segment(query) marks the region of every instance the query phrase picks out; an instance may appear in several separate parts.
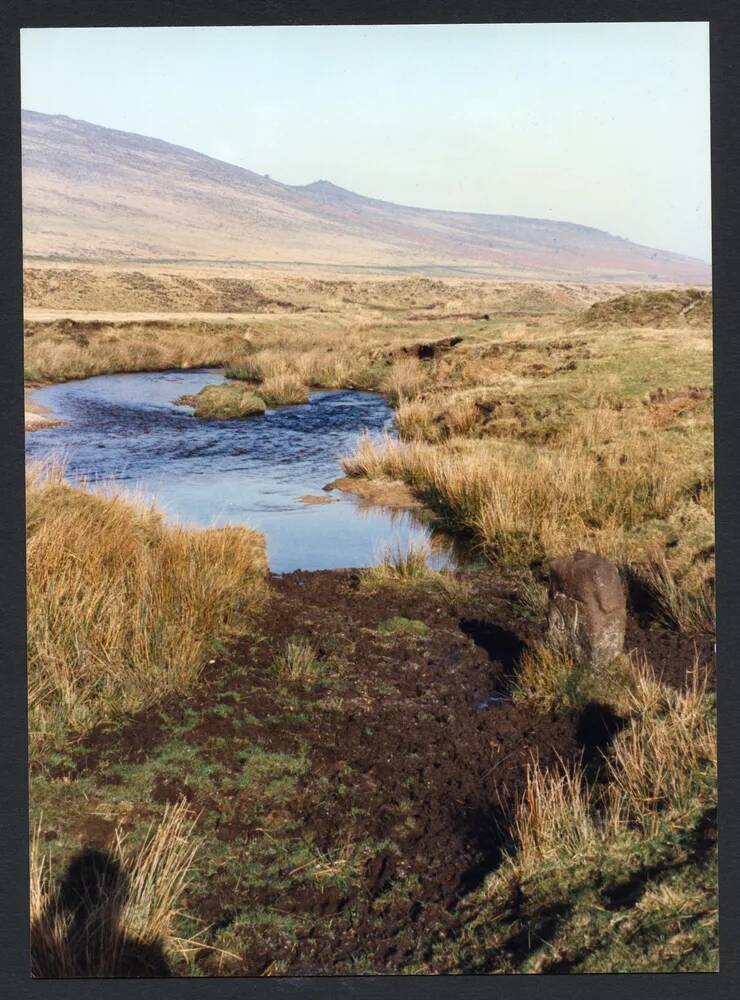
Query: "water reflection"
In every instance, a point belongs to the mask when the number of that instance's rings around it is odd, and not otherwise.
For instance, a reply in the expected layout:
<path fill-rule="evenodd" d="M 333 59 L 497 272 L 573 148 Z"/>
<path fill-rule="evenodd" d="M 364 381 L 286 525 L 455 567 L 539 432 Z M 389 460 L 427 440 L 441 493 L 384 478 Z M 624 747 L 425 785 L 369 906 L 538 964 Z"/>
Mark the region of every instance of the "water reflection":
<path fill-rule="evenodd" d="M 156 502 L 168 519 L 198 525 L 247 524 L 266 534 L 270 567 L 276 572 L 367 566 L 375 563 L 385 546 L 430 545 L 436 567 L 455 566 L 459 559 L 455 543 L 430 527 L 418 511 L 377 506 L 336 490 L 329 495 L 336 503 L 304 504 L 301 496 L 322 494 L 322 486 L 342 475 L 340 457 L 353 449 L 357 437 L 364 431 L 379 437 L 392 431 L 392 413 L 382 397 L 373 393 L 338 390 L 311 393 L 310 404 L 268 410 L 266 414 L 237 421 L 203 421 L 194 419 L 191 408 L 175 405 L 175 399 L 224 380 L 219 371 L 203 370 L 102 376 L 39 389 L 34 398 L 67 423 L 28 434 L 27 453 L 30 459 L 61 453 L 66 457 L 69 480 L 112 481 L 135 488 Z"/>

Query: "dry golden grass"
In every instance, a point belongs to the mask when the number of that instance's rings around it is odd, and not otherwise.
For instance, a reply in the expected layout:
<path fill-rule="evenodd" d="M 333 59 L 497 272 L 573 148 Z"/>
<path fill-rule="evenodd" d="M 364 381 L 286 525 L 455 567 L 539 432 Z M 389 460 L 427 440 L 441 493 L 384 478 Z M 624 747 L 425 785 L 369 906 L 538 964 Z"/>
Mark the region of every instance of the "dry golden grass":
<path fill-rule="evenodd" d="M 665 626 L 687 632 L 711 632 L 714 626 L 715 614 L 715 585 L 713 564 L 709 562 L 695 563 L 690 572 L 679 574 L 672 568 L 663 552 L 653 548 L 647 554 L 647 561 L 642 561 L 633 569 L 634 576 L 646 586 L 654 602 L 655 615 Z"/>
<path fill-rule="evenodd" d="M 607 667 L 592 672 L 576 664 L 568 655 L 552 648 L 544 642 L 533 642 L 523 653 L 518 664 L 517 675 L 512 694 L 515 701 L 528 705 L 539 711 L 550 712 L 566 710 L 582 711 L 590 702 L 608 706 L 618 715 L 625 716 L 633 711 L 636 692 L 646 697 L 651 691 L 645 679 L 653 676 L 634 661 L 633 654 L 621 654 Z"/>
<path fill-rule="evenodd" d="M 553 555 L 585 547 L 633 568 L 645 563 L 646 553 L 658 552 L 644 570 L 667 623 L 688 631 L 709 629 L 713 620 L 713 565 L 697 553 L 711 536 L 711 516 L 705 512 L 712 489 L 695 497 L 696 469 L 682 462 L 670 443 L 630 426 L 617 437 L 609 439 L 619 415 L 599 407 L 581 419 L 557 447 L 532 446 L 523 442 L 450 438 L 441 445 L 428 442 L 360 439 L 353 454 L 342 461 L 345 472 L 351 476 L 399 478 L 419 493 L 451 529 L 471 529 L 488 558 L 516 568 Z M 677 549 L 672 564 L 657 544 L 666 538 L 680 510 L 683 525 L 694 521 L 706 526 L 701 540 L 688 552 L 689 567 L 677 561 L 682 551 Z"/>
<path fill-rule="evenodd" d="M 402 357 L 394 359 L 389 369 L 379 385 L 380 390 L 385 393 L 391 402 L 402 402 L 413 398 L 419 394 L 430 379 L 430 372 L 429 365 L 425 365 L 415 357 Z"/>
<path fill-rule="evenodd" d="M 321 675 L 321 668 L 314 645 L 307 639 L 300 637 L 287 641 L 282 651 L 274 658 L 273 669 L 278 679 L 284 682 L 296 683 L 308 688 L 315 686 Z"/>
<path fill-rule="evenodd" d="M 235 361 L 226 363 L 226 375 L 248 382 L 269 405 L 298 404 L 308 402 L 308 388 L 348 388 L 376 390 L 390 363 L 390 351 L 380 347 L 375 340 L 354 328 L 349 329 L 333 324 L 313 325 L 305 323 L 299 328 L 263 326 L 253 337 L 254 348 L 234 355 Z"/>
<path fill-rule="evenodd" d="M 578 703 L 577 679 L 579 672 L 573 661 L 565 654 L 553 649 L 544 643 L 535 643 L 525 649 L 518 663 L 516 683 L 513 694 L 515 701 L 534 706 L 543 711 L 550 712 L 558 709 L 580 707 Z"/>
<path fill-rule="evenodd" d="M 465 394 L 457 394 L 453 391 L 449 393 L 436 393 L 419 398 L 401 398 L 397 404 L 396 415 L 396 425 L 400 436 L 403 440 L 433 443 L 441 442 L 456 436 L 474 436 L 482 423 L 482 414 L 475 395 Z"/>
<path fill-rule="evenodd" d="M 118 493 L 93 494 L 66 484 L 61 467 L 33 466 L 27 474 L 28 655 L 31 745 L 62 734 L 86 729 L 104 717 L 132 710 L 193 683 L 215 642 L 245 628 L 260 605 L 265 591 L 266 562 L 263 536 L 244 528 L 193 530 L 166 525 L 158 512 Z"/>
<path fill-rule="evenodd" d="M 287 371 L 282 373 L 274 374 L 267 378 L 259 385 L 258 392 L 260 396 L 268 406 L 293 405 L 307 403 L 309 399 L 309 394 L 305 385 L 297 374 Z"/>
<path fill-rule="evenodd" d="M 190 946 L 176 935 L 172 924 L 200 844 L 193 834 L 194 820 L 184 799 L 178 805 L 165 807 L 161 821 L 150 829 L 141 846 L 133 848 L 118 827 L 112 851 L 80 858 L 77 886 L 65 889 L 54 881 L 40 844 L 40 823 L 32 836 L 30 856 L 30 887 L 32 976 L 40 978 L 101 977 L 161 975 L 160 962 Z"/>
<path fill-rule="evenodd" d="M 356 452 L 342 463 L 347 474 L 399 478 L 420 489 L 431 503 L 455 524 L 474 527 L 491 556 L 514 563 L 531 560 L 581 545 L 599 543 L 600 549 L 618 549 L 625 533 L 646 519 L 666 517 L 686 487 L 684 471 L 659 461 L 659 448 L 647 439 L 632 449 L 630 462 L 622 462 L 622 455 L 594 456 L 585 448 L 551 450 L 454 438 L 442 450 L 429 445 L 388 440 L 375 444 L 368 439 L 360 440 Z"/>
<path fill-rule="evenodd" d="M 438 418 L 435 410 L 427 399 L 415 399 L 399 398 L 397 403 L 396 410 L 395 424 L 399 434 L 404 441 L 412 441 L 437 442 L 444 438 L 444 426 Z"/>
<path fill-rule="evenodd" d="M 550 876 L 554 870 L 562 871 L 577 866 L 602 864 L 605 856 L 629 849 L 634 842 L 690 829 L 702 812 L 716 801 L 716 725 L 713 697 L 708 693 L 706 677 L 695 663 L 688 688 L 679 691 L 657 682 L 645 660 L 630 660 L 627 692 L 629 724 L 616 735 L 605 759 L 605 779 L 602 785 L 589 786 L 578 767 L 564 767 L 555 772 L 544 772 L 534 761 L 529 771 L 526 788 L 511 817 L 514 848 L 489 886 L 494 894 L 515 879 L 521 883 Z"/>
<path fill-rule="evenodd" d="M 186 321 L 174 318 L 170 321 L 129 322 L 69 321 L 27 325 L 24 346 L 25 377 L 31 380 L 64 381 L 117 372 L 153 371 L 178 368 L 185 369 L 229 364 L 232 358 L 240 359 L 245 349 L 244 329 L 241 323 Z"/>
<path fill-rule="evenodd" d="M 695 662 L 688 686 L 680 691 L 656 683 L 644 677 L 635 684 L 632 693 L 632 723 L 615 740 L 609 760 L 608 804 L 610 813 L 623 828 L 638 829 L 647 837 L 656 836 L 664 829 L 686 829 L 697 810 L 713 800 L 716 790 L 717 746 L 713 696 L 709 694 L 706 677 Z M 638 671 L 647 672 L 647 665 L 637 666 Z"/>
<path fill-rule="evenodd" d="M 542 871 L 562 864 L 573 858 L 593 857 L 602 848 L 605 830 L 595 824 L 590 790 L 583 782 L 580 769 L 576 767 L 564 767 L 556 774 L 544 773 L 534 761 L 528 769 L 526 786 L 514 812 L 511 827 L 516 853 L 508 858 L 499 877 L 502 881 L 511 878 L 513 868 L 519 879 L 524 881 L 529 877 L 537 877 Z"/>
<path fill-rule="evenodd" d="M 517 583 L 517 604 L 526 615 L 535 620 L 544 620 L 549 610 L 548 585 L 536 578 L 530 570 L 525 570 L 519 576 Z"/>
<path fill-rule="evenodd" d="M 206 386 L 194 397 L 184 397 L 180 402 L 190 402 L 194 407 L 194 415 L 201 419 L 234 419 L 265 413 L 266 402 L 241 383 Z"/>
<path fill-rule="evenodd" d="M 385 579 L 397 582 L 407 582 L 429 577 L 434 572 L 429 565 L 431 550 L 428 544 L 410 542 L 404 549 L 400 544 L 386 546 L 377 565 L 366 571 L 366 578 L 378 581 Z"/>
<path fill-rule="evenodd" d="M 433 551 L 429 543 L 417 543 L 410 541 L 405 548 L 400 545 L 386 545 L 377 564 L 363 571 L 361 578 L 361 587 L 370 591 L 385 587 L 392 587 L 433 589 L 439 596 L 440 600 L 453 602 L 464 596 L 467 591 L 467 584 L 447 571 L 433 569 L 430 564 Z"/>

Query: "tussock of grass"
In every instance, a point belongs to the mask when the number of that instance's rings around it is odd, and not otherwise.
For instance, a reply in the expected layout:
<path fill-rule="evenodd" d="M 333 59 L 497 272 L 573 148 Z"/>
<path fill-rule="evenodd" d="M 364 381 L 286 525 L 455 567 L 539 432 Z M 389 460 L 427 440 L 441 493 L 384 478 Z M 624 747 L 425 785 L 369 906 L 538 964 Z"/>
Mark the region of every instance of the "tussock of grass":
<path fill-rule="evenodd" d="M 506 859 L 498 877 L 502 882 L 515 873 L 520 882 L 539 877 L 542 871 L 556 867 L 570 859 L 592 856 L 602 848 L 606 830 L 596 825 L 593 816 L 592 793 L 584 784 L 578 767 L 564 767 L 558 774 L 547 774 L 534 763 L 529 767 L 525 789 L 515 809 L 511 825 L 511 831 L 515 845 L 515 852 Z M 494 880 L 492 891 L 497 887 Z"/>
<path fill-rule="evenodd" d="M 273 662 L 273 669 L 279 680 L 298 684 L 308 688 L 314 687 L 321 678 L 323 671 L 313 644 L 309 640 L 302 638 L 296 638 L 288 641 L 281 653 L 276 656 Z"/>
<path fill-rule="evenodd" d="M 441 442 L 456 436 L 475 435 L 481 423 L 482 414 L 474 397 L 440 393 L 422 398 L 400 398 L 397 404 L 395 422 L 402 440 L 432 443 Z"/>
<path fill-rule="evenodd" d="M 617 657 L 612 664 L 597 671 L 591 671 L 574 663 L 568 655 L 554 649 L 542 642 L 536 642 L 524 651 L 520 658 L 512 693 L 515 701 L 529 705 L 543 712 L 562 711 L 580 711 L 590 702 L 611 706 L 618 714 L 629 710 L 632 687 L 634 683 L 635 671 L 634 665 L 626 654 Z"/>
<path fill-rule="evenodd" d="M 410 542 L 407 547 L 387 545 L 384 550 L 378 565 L 367 570 L 365 574 L 367 580 L 375 579 L 379 582 L 384 579 L 400 582 L 411 581 L 428 578 L 435 573 L 429 566 L 431 551 L 428 545 Z"/>
<path fill-rule="evenodd" d="M 624 827 L 640 830 L 647 837 L 657 836 L 666 829 L 686 829 L 700 810 L 713 802 L 716 791 L 717 746 L 713 696 L 708 693 L 706 678 L 695 663 L 688 688 L 677 690 L 642 679 L 632 692 L 632 723 L 615 741 L 609 761 L 609 809 Z"/>
<path fill-rule="evenodd" d="M 419 394 L 429 379 L 428 366 L 424 366 L 418 359 L 411 357 L 396 358 L 381 382 L 379 387 L 388 397 L 392 403 L 400 402 L 413 398 Z"/>
<path fill-rule="evenodd" d="M 262 535 L 245 528 L 194 530 L 166 525 L 158 512 L 118 493 L 93 494 L 65 483 L 61 467 L 32 466 L 27 473 L 27 569 L 30 724 L 32 744 L 64 734 L 66 730 L 80 731 L 122 711 L 130 711 L 193 684 L 214 643 L 248 626 L 265 595 L 266 558 Z"/>
<path fill-rule="evenodd" d="M 32 976 L 39 978 L 102 977 L 161 975 L 160 955 L 166 958 L 186 949 L 190 943 L 177 938 L 172 923 L 190 875 L 199 843 L 193 835 L 194 818 L 189 815 L 185 799 L 173 807 L 166 807 L 160 823 L 150 829 L 142 844 L 135 849 L 118 827 L 113 848 L 108 854 L 88 852 L 77 864 L 85 873 L 74 890 L 55 884 L 40 843 L 40 823 L 32 837 L 30 857 L 31 948 Z"/>
<path fill-rule="evenodd" d="M 241 384 L 208 385 L 193 397 L 194 415 L 201 419 L 235 419 L 264 413 L 266 409 L 265 401 L 250 389 Z"/>
<path fill-rule="evenodd" d="M 513 694 L 515 701 L 532 705 L 544 711 L 553 711 L 560 708 L 574 708 L 579 699 L 577 688 L 578 669 L 572 660 L 565 654 L 555 650 L 543 643 L 539 643 L 525 650 L 520 657 Z"/>
<path fill-rule="evenodd" d="M 527 616 L 535 620 L 542 620 L 547 616 L 549 605 L 548 588 L 546 584 L 537 579 L 531 571 L 527 570 L 521 576 L 517 582 L 517 604 L 521 611 Z"/>
<path fill-rule="evenodd" d="M 438 442 L 444 439 L 444 425 L 437 419 L 437 415 L 429 400 L 415 399 L 401 399 L 397 402 L 395 418 L 395 424 L 400 436 L 403 440 L 412 441 Z"/>
<path fill-rule="evenodd" d="M 681 578 L 672 568 L 662 552 L 654 550 L 648 560 L 631 568 L 632 576 L 643 584 L 652 599 L 652 615 L 665 626 L 689 633 L 704 633 L 713 631 L 715 616 L 715 594 L 713 566 L 705 563 L 699 573 L 694 575 L 694 579 Z"/>
<path fill-rule="evenodd" d="M 377 565 L 363 570 L 361 577 L 361 587 L 368 590 L 397 586 L 408 588 L 416 587 L 438 591 L 441 597 L 453 601 L 464 595 L 466 589 L 464 583 L 455 578 L 450 572 L 434 570 L 429 564 L 431 549 L 427 543 L 416 544 L 412 542 L 404 549 L 400 544 L 386 546 Z"/>
<path fill-rule="evenodd" d="M 276 373 L 263 381 L 257 391 L 259 396 L 270 406 L 303 404 L 309 402 L 309 394 L 305 385 L 297 374 L 290 372 Z"/>

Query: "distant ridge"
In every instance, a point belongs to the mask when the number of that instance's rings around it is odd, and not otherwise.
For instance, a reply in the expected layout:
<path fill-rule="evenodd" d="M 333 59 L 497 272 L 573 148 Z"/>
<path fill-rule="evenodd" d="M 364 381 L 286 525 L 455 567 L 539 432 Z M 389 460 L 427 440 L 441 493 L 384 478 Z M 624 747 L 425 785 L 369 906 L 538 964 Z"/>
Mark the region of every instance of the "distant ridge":
<path fill-rule="evenodd" d="M 22 111 L 24 250 L 25 258 L 62 261 L 242 264 L 323 266 L 384 272 L 398 270 L 546 280 L 606 281 L 708 285 L 712 279 L 709 264 L 685 256 L 642 246 L 593 228 L 570 223 L 510 216 L 443 211 L 397 205 L 351 192 L 324 179 L 296 187 L 173 144 L 68 118 Z"/>

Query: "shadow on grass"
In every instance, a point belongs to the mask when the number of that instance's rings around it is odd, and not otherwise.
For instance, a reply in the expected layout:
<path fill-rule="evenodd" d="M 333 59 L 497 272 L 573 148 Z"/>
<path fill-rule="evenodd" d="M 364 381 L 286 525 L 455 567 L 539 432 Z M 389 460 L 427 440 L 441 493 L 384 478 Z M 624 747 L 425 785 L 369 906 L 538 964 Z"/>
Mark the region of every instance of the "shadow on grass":
<path fill-rule="evenodd" d="M 31 931 L 35 978 L 104 977 L 108 978 L 169 977 L 172 972 L 159 941 L 143 941 L 128 933 L 123 924 L 123 915 L 130 891 L 129 879 L 121 865 L 109 852 L 86 848 L 70 860 L 63 879 L 32 926 Z"/>
<path fill-rule="evenodd" d="M 457 892 L 459 897 L 464 896 L 480 887 L 489 875 L 498 868 L 502 860 L 504 851 L 511 841 L 499 810 L 483 805 L 464 817 L 461 825 L 463 834 L 466 841 L 476 852 L 479 859 L 463 872 L 459 878 Z"/>
<path fill-rule="evenodd" d="M 606 755 L 615 737 L 626 726 L 627 720 L 616 714 L 609 706 L 596 702 L 590 702 L 582 710 L 579 718 L 576 739 L 581 749 L 584 778 L 590 784 L 602 780 Z"/>

